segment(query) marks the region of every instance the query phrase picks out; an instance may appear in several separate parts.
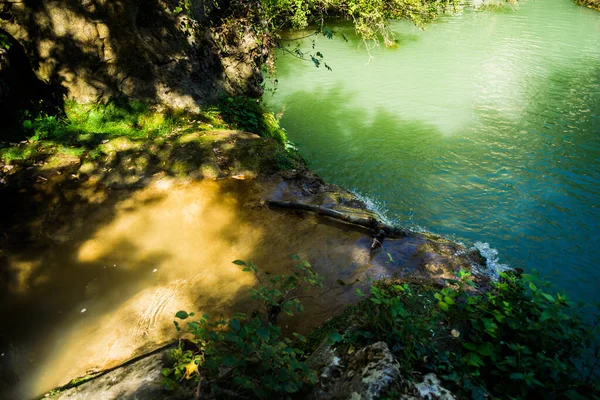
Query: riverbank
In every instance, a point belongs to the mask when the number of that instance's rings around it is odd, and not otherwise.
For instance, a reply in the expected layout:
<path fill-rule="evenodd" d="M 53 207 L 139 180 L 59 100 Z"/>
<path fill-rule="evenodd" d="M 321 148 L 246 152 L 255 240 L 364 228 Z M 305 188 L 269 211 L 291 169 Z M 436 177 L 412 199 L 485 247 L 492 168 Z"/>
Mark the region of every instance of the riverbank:
<path fill-rule="evenodd" d="M 599 11 L 600 11 L 600 1 L 596 0 L 578 0 L 577 3 L 578 4 L 585 7 Z"/>
<path fill-rule="evenodd" d="M 172 316 L 180 308 L 218 314 L 246 311 L 244 289 L 252 282 L 230 262 L 237 258 L 251 259 L 268 271 L 285 273 L 290 267 L 287 255 L 296 252 L 312 262 L 317 272 L 327 277 L 326 294 L 306 302 L 307 318 L 290 322 L 289 329 L 305 333 L 359 298 L 353 294 L 357 286 L 367 291 L 370 279 L 387 276 L 415 275 L 441 282 L 475 262 L 463 246 L 439 237 L 417 234 L 384 242 L 384 247 L 372 253 L 372 232 L 305 213 L 278 211 L 266 207 L 267 200 L 315 204 L 357 216 L 376 217 L 351 193 L 326 183 L 306 169 L 302 160 L 279 139 L 261 137 L 231 128 L 217 109 L 197 116 L 160 117 L 149 109 L 137 116 L 134 125 L 145 129 L 127 131 L 123 114 L 98 108 L 84 111 L 90 118 L 75 123 L 81 109 L 74 105 L 72 121 L 32 121 L 30 140 L 2 147 L 2 193 L 8 212 L 3 214 L 2 268 L 5 278 L 2 318 L 15 322 L 17 329 L 4 329 L 2 335 L 11 346 L 2 359 L 6 388 L 18 382 L 33 390 L 46 390 L 86 373 L 95 374 L 174 340 L 177 335 L 171 324 Z M 104 125 L 92 124 L 94 116 L 103 115 Z M 37 353 L 35 365 L 28 361 L 30 353 Z M 19 315 L 41 315 L 33 321 Z M 91 124 L 96 132 L 84 132 Z M 118 115 L 112 123 L 109 115 Z M 336 281 L 349 282 L 342 287 Z"/>
<path fill-rule="evenodd" d="M 367 393 L 377 386 L 377 396 L 405 394 L 415 388 L 405 381 L 440 380 L 461 395 L 494 396 L 506 388 L 515 396 L 535 396 L 541 389 L 571 396 L 594 395 L 593 366 L 589 375 L 574 367 L 585 348 L 589 327 L 571 314 L 572 305 L 562 297 L 539 290 L 535 282 L 506 274 L 496 287 L 480 274 L 484 262 L 478 253 L 437 235 L 408 233 L 396 239 L 308 212 L 271 210 L 269 201 L 312 205 L 363 220 L 381 219 L 349 192 L 327 183 L 309 171 L 291 147 L 273 115 L 262 112 L 254 100 L 230 98 L 215 108 L 192 114 L 153 109 L 138 103 L 111 102 L 106 106 L 66 105 L 67 119 L 45 116 L 22 119 L 28 139 L 2 147 L 1 196 L 10 201 L 2 218 L 2 319 L 15 322 L 1 333 L 4 342 L 9 344 L 0 363 L 3 378 L 1 391 L 16 389 L 6 397 L 32 397 L 71 380 L 74 387 L 57 394 L 62 397 L 171 397 L 159 381 L 168 376 L 171 387 L 187 375 L 215 385 L 214 394 L 258 396 L 265 382 L 270 393 L 311 393 L 315 384 L 330 394 Z M 290 252 L 309 262 L 325 282 L 303 301 L 306 312 L 293 318 L 282 316 L 277 327 L 249 301 L 248 289 L 273 289 L 277 277 L 295 271 Z M 197 331 L 178 353 L 145 354 L 179 337 L 171 322 L 175 314 L 181 328 L 191 319 Z M 365 377 L 374 363 L 385 369 L 385 390 L 377 379 L 371 388 L 354 386 L 353 377 Z M 225 316 L 208 338 L 198 328 L 206 318 L 190 317 L 184 310 Z M 247 267 L 241 260 L 256 262 L 269 284 L 261 286 L 237 264 Z M 240 357 L 248 347 L 236 348 L 231 343 L 251 344 L 269 352 L 265 363 L 257 363 L 255 355 Z M 292 332 L 309 333 L 307 343 L 286 341 Z M 117 75 L 124 83 L 141 81 L 121 71 Z M 174 60 L 159 59 L 152 68 L 168 67 Z M 281 363 L 290 369 L 293 380 L 279 374 Z M 136 383 L 128 372 L 134 371 L 146 381 Z M 348 310 L 343 308 L 360 301 L 362 292 L 371 296 Z M 268 308 L 277 316 L 281 298 Z M 197 106 L 198 98 L 186 97 L 190 105 Z M 353 383 L 341 388 L 338 377 Z M 220 364 L 232 367 L 221 376 Z M 205 359 L 219 363 L 212 371 Z M 133 357 L 137 361 L 117 367 Z"/>

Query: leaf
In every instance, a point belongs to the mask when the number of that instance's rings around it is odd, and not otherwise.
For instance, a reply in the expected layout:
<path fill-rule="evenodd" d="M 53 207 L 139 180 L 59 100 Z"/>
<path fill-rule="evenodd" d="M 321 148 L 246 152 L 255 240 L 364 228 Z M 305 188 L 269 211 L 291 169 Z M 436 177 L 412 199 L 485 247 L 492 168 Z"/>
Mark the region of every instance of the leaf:
<path fill-rule="evenodd" d="M 488 342 L 478 345 L 477 352 L 480 354 L 484 356 L 492 356 L 494 353 L 494 347 L 492 343 Z"/>
<path fill-rule="evenodd" d="M 232 381 L 233 384 L 239 386 L 244 386 L 244 385 L 246 381 L 245 379 L 239 376 L 235 376 Z"/>
<path fill-rule="evenodd" d="M 236 357 L 230 354 L 228 354 L 224 356 L 222 361 L 223 365 L 228 366 L 234 366 L 236 365 L 238 360 L 237 359 Z"/>
<path fill-rule="evenodd" d="M 286 392 L 290 393 L 294 393 L 298 391 L 299 389 L 295 382 L 287 382 L 284 387 L 285 387 Z"/>
<path fill-rule="evenodd" d="M 523 380 L 525 379 L 525 375 L 521 373 L 511 373 L 510 375 L 510 379 L 517 380 Z"/>
<path fill-rule="evenodd" d="M 264 341 L 268 340 L 269 336 L 269 333 L 267 329 L 263 327 L 259 327 L 256 332 L 259 337 Z"/>
<path fill-rule="evenodd" d="M 238 319 L 232 319 L 229 323 L 230 327 L 236 332 L 237 332 L 241 329 L 241 325 Z"/>
<path fill-rule="evenodd" d="M 545 321 L 552 318 L 552 311 L 548 309 L 544 310 L 540 318 L 540 321 Z"/>
<path fill-rule="evenodd" d="M 445 311 L 448 311 L 449 309 L 448 304 L 442 301 L 441 300 L 438 304 L 441 309 Z"/>
<path fill-rule="evenodd" d="M 185 369 L 185 373 L 184 378 L 187 380 L 191 378 L 193 374 L 198 372 L 198 365 L 193 361 L 190 362 L 190 363 L 186 365 Z"/>
<path fill-rule="evenodd" d="M 331 345 L 332 345 L 343 340 L 343 338 L 338 332 L 334 331 L 330 333 L 329 333 L 327 338 L 328 340 L 328 344 Z"/>
<path fill-rule="evenodd" d="M 477 347 L 474 343 L 468 342 L 462 342 L 463 347 L 471 351 L 476 351 Z"/>
<path fill-rule="evenodd" d="M 483 366 L 484 364 L 483 360 L 480 358 L 478 354 L 471 352 L 465 356 L 465 359 L 469 365 L 479 367 L 479 366 Z"/>
<path fill-rule="evenodd" d="M 233 263 L 234 264 L 241 266 L 247 266 L 247 265 L 244 261 L 240 260 L 234 260 Z"/>
<path fill-rule="evenodd" d="M 495 336 L 494 333 L 497 329 L 498 327 L 496 323 L 491 319 L 487 318 L 483 318 L 482 321 L 485 327 L 486 332 L 493 336 Z"/>
<path fill-rule="evenodd" d="M 451 305 L 455 304 L 455 302 L 451 297 L 447 296 L 446 297 L 445 295 L 444 300 L 447 304 Z"/>
<path fill-rule="evenodd" d="M 190 316 L 186 311 L 180 310 L 175 315 L 176 318 L 184 320 L 188 318 Z"/>
<path fill-rule="evenodd" d="M 529 284 L 529 288 L 533 291 L 534 291 L 534 292 L 538 290 L 536 286 L 532 283 L 534 282 L 530 282 Z"/>
<path fill-rule="evenodd" d="M 549 301 L 553 303 L 556 302 L 556 301 L 553 296 L 550 296 L 552 295 L 546 293 L 542 293 L 543 296 Z"/>

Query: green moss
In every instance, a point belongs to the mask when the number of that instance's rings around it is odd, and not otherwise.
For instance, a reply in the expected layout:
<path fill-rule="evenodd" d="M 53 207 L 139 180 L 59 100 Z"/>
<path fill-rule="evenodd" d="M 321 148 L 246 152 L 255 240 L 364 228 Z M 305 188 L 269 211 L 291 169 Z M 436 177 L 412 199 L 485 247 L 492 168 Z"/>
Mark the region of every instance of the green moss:
<path fill-rule="evenodd" d="M 31 146 L 26 146 L 20 145 L 18 146 L 11 146 L 0 149 L 0 159 L 6 164 L 10 164 L 16 161 L 25 161 L 33 157 L 37 152 L 36 148 Z"/>
<path fill-rule="evenodd" d="M 80 147 L 71 147 L 59 146 L 58 148 L 58 152 L 62 154 L 71 156 L 80 157 L 84 153 L 84 149 Z"/>

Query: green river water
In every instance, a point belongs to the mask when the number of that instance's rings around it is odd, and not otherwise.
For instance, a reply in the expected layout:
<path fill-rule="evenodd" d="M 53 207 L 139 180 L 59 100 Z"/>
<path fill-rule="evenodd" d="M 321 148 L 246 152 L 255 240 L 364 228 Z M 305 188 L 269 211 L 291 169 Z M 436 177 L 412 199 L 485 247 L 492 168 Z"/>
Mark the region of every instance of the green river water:
<path fill-rule="evenodd" d="M 317 38 L 315 45 L 333 71 L 279 52 L 277 62 L 278 86 L 275 92 L 263 96 L 271 110 L 283 113 L 281 123 L 313 170 L 329 181 L 358 192 L 386 217 L 399 224 L 447 235 L 471 245 L 476 243 L 492 260 L 497 249 L 500 263 L 540 272 L 576 298 L 591 301 L 600 300 L 600 50 L 600 13 L 574 5 L 570 0 L 523 1 L 517 9 L 487 10 L 464 9 L 456 15 L 446 16 L 423 31 L 407 23 L 394 23 L 398 47 L 371 49 L 372 59 L 347 24 L 336 27 L 350 40 Z M 309 52 L 313 42 L 306 38 L 300 46 Z M 290 41 L 290 50 L 298 42 Z"/>

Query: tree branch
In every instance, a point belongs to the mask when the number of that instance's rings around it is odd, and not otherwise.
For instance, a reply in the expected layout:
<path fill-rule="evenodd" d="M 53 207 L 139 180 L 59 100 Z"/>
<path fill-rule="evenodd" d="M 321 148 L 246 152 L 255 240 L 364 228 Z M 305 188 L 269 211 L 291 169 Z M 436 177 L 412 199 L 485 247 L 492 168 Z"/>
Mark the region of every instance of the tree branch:
<path fill-rule="evenodd" d="M 382 232 L 389 238 L 396 238 L 412 236 L 415 234 L 414 233 L 406 229 L 395 227 L 377 219 L 372 217 L 360 217 L 351 215 L 324 207 L 316 205 L 300 203 L 290 202 L 268 201 L 268 206 L 274 208 L 292 209 L 316 213 L 318 215 L 325 216 L 369 229 L 375 234 Z"/>

